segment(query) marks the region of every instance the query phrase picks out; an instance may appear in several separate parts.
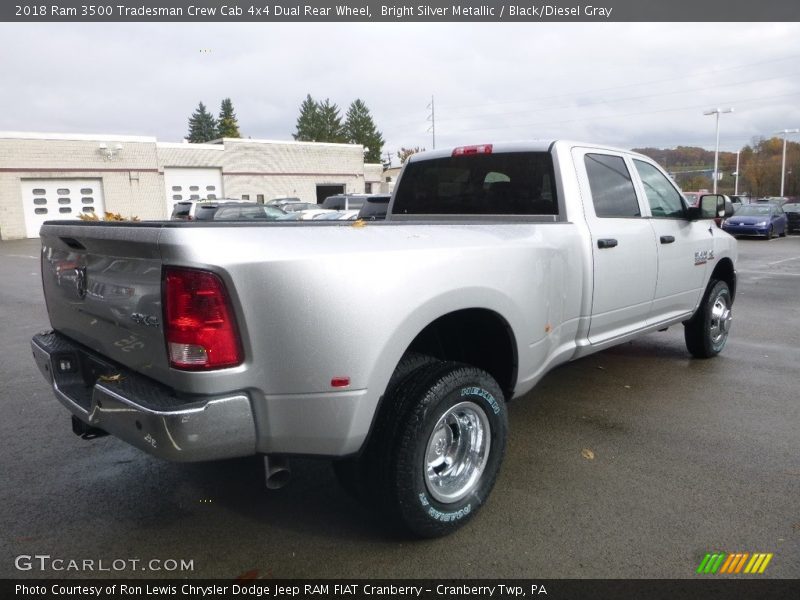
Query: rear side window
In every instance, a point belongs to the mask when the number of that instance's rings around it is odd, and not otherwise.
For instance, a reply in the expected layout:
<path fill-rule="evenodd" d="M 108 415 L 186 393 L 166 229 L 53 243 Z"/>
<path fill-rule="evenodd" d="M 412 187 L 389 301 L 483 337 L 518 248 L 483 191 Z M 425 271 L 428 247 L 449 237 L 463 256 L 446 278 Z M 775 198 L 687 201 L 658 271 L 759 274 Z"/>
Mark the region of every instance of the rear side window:
<path fill-rule="evenodd" d="M 669 181 L 657 168 L 650 164 L 639 160 L 633 160 L 642 182 L 651 211 L 652 216 L 658 218 L 684 218 L 684 208 L 680 193 L 676 189 Z"/>
<path fill-rule="evenodd" d="M 215 204 L 213 205 L 198 206 L 195 212 L 195 220 L 212 220 L 220 206 Z"/>
<path fill-rule="evenodd" d="M 584 159 L 592 196 L 593 203 L 597 217 L 611 218 L 616 217 L 640 217 L 640 211 L 633 183 L 629 172 L 622 157 L 602 154 L 586 154 Z"/>
<path fill-rule="evenodd" d="M 393 210 L 394 214 L 491 215 L 558 215 L 557 199 L 554 184 L 554 173 L 551 155 L 546 152 L 512 152 L 449 157 L 408 163 L 403 173 L 402 182 L 397 191 Z"/>
<path fill-rule="evenodd" d="M 175 203 L 172 215 L 175 216 L 187 216 L 190 214 L 191 204 L 189 203 Z"/>

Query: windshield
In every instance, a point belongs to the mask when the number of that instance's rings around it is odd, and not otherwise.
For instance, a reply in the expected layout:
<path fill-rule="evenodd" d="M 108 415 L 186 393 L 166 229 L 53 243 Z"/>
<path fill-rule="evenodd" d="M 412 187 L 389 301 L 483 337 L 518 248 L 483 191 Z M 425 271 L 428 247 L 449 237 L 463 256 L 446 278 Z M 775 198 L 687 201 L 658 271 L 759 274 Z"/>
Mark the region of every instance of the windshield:
<path fill-rule="evenodd" d="M 310 203 L 302 202 L 295 203 L 290 203 L 280 206 L 284 211 L 289 212 L 296 212 L 305 210 L 314 209 L 320 208 L 319 205 Z"/>
<path fill-rule="evenodd" d="M 769 216 L 772 210 L 769 205 L 764 204 L 762 205 L 744 205 L 737 209 L 734 216 Z"/>

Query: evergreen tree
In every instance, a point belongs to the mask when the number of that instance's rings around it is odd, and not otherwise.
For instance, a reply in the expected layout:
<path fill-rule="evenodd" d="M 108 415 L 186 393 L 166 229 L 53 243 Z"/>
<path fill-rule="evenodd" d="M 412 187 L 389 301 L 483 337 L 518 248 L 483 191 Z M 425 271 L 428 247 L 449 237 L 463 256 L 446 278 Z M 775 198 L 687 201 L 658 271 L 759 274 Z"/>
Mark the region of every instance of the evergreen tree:
<path fill-rule="evenodd" d="M 204 104 L 200 102 L 197 108 L 191 116 L 189 120 L 189 132 L 187 138 L 191 143 L 201 143 L 210 141 L 217 138 L 217 124 L 215 119 L 207 110 Z"/>
<path fill-rule="evenodd" d="M 230 98 L 226 98 L 222 100 L 218 121 L 218 130 L 217 137 L 222 138 L 240 138 L 241 136 L 239 129 L 238 120 L 234 112 L 232 102 Z"/>
<path fill-rule="evenodd" d="M 318 104 L 319 128 L 319 138 L 315 141 L 338 143 L 344 143 L 347 141 L 338 107 L 335 103 L 331 103 L 327 97 L 324 102 Z"/>
<path fill-rule="evenodd" d="M 366 105 L 362 100 L 356 99 L 351 104 L 347 112 L 344 127 L 344 133 L 348 142 L 362 145 L 368 149 L 365 155 L 365 162 L 380 163 L 382 150 L 385 141 L 378 130 Z"/>
<path fill-rule="evenodd" d="M 296 124 L 296 131 L 293 135 L 293 138 L 298 141 L 324 141 L 320 139 L 320 115 L 319 104 L 308 94 L 306 98 L 301 105 L 300 112 Z"/>

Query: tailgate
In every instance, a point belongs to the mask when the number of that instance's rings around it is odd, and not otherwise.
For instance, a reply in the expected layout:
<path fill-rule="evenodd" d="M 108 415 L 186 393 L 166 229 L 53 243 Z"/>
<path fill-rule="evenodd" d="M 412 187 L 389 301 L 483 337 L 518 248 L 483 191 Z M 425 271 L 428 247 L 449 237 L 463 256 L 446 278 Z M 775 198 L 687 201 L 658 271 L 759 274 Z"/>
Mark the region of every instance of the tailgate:
<path fill-rule="evenodd" d="M 168 364 L 162 326 L 161 285 L 161 260 L 158 245 L 160 225 L 119 226 L 103 224 L 86 223 L 75 225 L 45 224 L 41 229 L 42 247 L 41 263 L 43 287 L 51 324 L 54 329 L 107 357 L 133 370 L 154 376 L 159 371 L 168 371 Z"/>

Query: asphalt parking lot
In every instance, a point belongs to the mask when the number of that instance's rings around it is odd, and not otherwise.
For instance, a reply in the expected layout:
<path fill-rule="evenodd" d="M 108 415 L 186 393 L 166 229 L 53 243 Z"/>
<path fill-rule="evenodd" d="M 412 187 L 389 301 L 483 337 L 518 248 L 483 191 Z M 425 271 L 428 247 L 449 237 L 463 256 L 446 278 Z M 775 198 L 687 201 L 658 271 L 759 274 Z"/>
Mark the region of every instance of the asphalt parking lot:
<path fill-rule="evenodd" d="M 108 436 L 88 443 L 71 434 L 69 418 L 36 369 L 28 346 L 31 335 L 48 327 L 38 272 L 38 240 L 0 242 L 0 326 L 4 348 L 0 355 L 0 577 L 109 576 L 249 577 L 624 578 L 691 578 L 705 553 L 713 551 L 774 552 L 764 577 L 800 578 L 800 392 L 800 236 L 770 240 L 740 240 L 739 282 L 733 330 L 724 354 L 708 362 L 690 359 L 680 326 L 564 366 L 550 373 L 530 395 L 510 405 L 510 441 L 504 465 L 490 501 L 469 525 L 447 539 L 419 542 L 396 538 L 338 487 L 328 462 L 297 459 L 290 485 L 278 491 L 266 491 L 259 458 L 189 465 L 162 462 Z M 193 561 L 193 571 L 141 571 L 141 565 L 114 573 L 17 571 L 15 556 L 42 555 L 65 559 Z"/>

